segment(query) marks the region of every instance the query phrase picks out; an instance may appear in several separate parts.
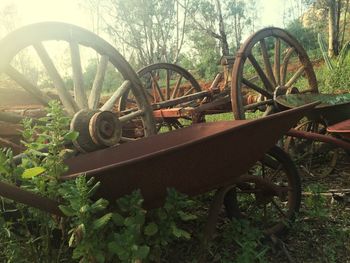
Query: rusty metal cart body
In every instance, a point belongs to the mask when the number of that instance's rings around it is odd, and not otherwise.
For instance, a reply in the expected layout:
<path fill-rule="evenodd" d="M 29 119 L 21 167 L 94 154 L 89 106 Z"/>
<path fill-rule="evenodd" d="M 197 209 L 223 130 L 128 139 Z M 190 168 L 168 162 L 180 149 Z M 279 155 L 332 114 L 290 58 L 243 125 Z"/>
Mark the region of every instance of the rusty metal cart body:
<path fill-rule="evenodd" d="M 235 187 L 242 188 L 242 194 L 254 195 L 257 204 L 264 205 L 271 203 L 270 209 L 274 209 L 274 220 L 264 223 L 265 234 L 278 234 L 286 227 L 286 221 L 291 220 L 297 211 L 300 203 L 300 182 L 295 168 L 281 150 L 273 148 L 268 154 L 264 155 L 278 140 L 289 129 L 315 104 L 310 104 L 305 106 L 255 120 L 245 120 L 198 124 L 171 132 L 145 138 L 125 144 L 80 155 L 66 161 L 69 167 L 67 174 L 63 176 L 62 180 L 74 179 L 78 175 L 85 174 L 89 177 L 94 177 L 102 183 L 97 195 L 110 200 L 114 200 L 137 189 L 141 190 L 144 198 L 146 207 L 151 208 L 161 205 L 166 195 L 166 189 L 170 187 L 187 194 L 193 196 L 221 188 L 213 202 L 217 204 L 211 210 L 210 218 L 217 214 L 227 193 Z M 26 191 L 18 187 L 0 182 L 0 195 L 49 212 L 62 216 L 57 203 L 51 200 Z M 246 172 L 259 160 L 266 168 L 272 168 L 274 177 L 261 177 Z M 276 176 L 277 172 L 285 171 L 284 178 Z"/>

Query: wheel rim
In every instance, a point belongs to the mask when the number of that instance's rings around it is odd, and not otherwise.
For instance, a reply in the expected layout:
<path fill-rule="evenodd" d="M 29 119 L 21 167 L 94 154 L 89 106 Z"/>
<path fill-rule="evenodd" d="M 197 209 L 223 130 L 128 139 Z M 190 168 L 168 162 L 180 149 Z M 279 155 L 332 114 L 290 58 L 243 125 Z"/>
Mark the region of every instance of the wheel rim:
<path fill-rule="evenodd" d="M 27 76 L 16 67 L 15 63 L 21 54 L 29 54 L 31 61 L 36 62 L 30 67 L 39 66 L 38 72 L 45 74 L 50 83 L 57 91 L 58 97 L 68 114 L 72 116 L 81 110 L 118 111 L 118 116 L 122 119 L 122 123 L 126 124 L 136 119 L 142 123 L 143 135 L 148 136 L 155 133 L 155 124 L 152 111 L 137 75 L 128 63 L 113 46 L 98 36 L 82 28 L 64 23 L 49 22 L 30 25 L 19 29 L 11 33 L 0 41 L 0 72 L 6 75 L 45 106 L 51 98 L 40 89 L 38 85 L 32 83 Z M 117 89 L 112 91 L 113 95 L 103 102 L 101 96 L 104 85 L 104 76 L 111 67 L 117 71 L 116 76 L 120 77 L 115 84 Z M 119 111 L 116 105 L 125 90 L 125 85 L 130 88 L 136 99 L 136 107 L 133 111 L 125 113 Z M 88 64 L 81 57 L 87 54 L 96 60 L 96 68 L 89 86 L 84 76 L 86 72 L 83 63 Z M 53 54 L 52 49 L 68 51 L 68 59 L 70 67 L 65 67 L 63 72 Z M 72 80 L 74 88 L 74 98 L 68 89 L 64 77 Z M 87 88 L 92 88 L 88 97 Z M 64 56 L 66 52 L 62 52 Z"/>
<path fill-rule="evenodd" d="M 278 28 L 271 27 L 260 30 L 248 38 L 237 53 L 232 73 L 231 94 L 232 109 L 236 119 L 244 119 L 248 118 L 248 111 L 254 111 L 258 110 L 263 111 L 265 115 L 270 114 L 275 110 L 274 101 L 274 97 L 291 92 L 318 92 L 317 82 L 313 67 L 308 57 L 306 52 L 296 39 L 287 32 Z M 273 50 L 273 54 L 269 54 Z"/>
<path fill-rule="evenodd" d="M 145 67 L 139 70 L 137 73 L 145 89 L 148 100 L 151 105 L 155 106 L 155 104 L 179 98 L 202 91 L 201 87 L 192 75 L 186 70 L 178 65 L 167 63 L 157 63 Z M 160 132 L 181 128 L 192 123 L 192 119 L 190 116 L 187 118 L 182 118 L 181 120 L 177 118 L 157 118 L 157 131 Z M 120 102 L 120 108 L 125 109 L 129 107 L 132 107 L 133 101 L 132 95 L 128 93 L 123 96 Z M 176 108 L 174 107 L 194 106 L 198 105 L 199 100 L 193 100 L 193 101 L 182 103 L 168 107 L 160 107 L 163 109 Z"/>
<path fill-rule="evenodd" d="M 229 192 L 225 198 L 225 205 L 227 213 L 229 217 L 242 217 L 251 220 L 253 224 L 263 230 L 266 235 L 277 234 L 281 234 L 293 219 L 300 206 L 301 190 L 300 180 L 296 169 L 293 163 L 286 154 L 281 149 L 274 147 L 263 159 L 248 172 L 261 178 L 265 181 L 271 183 L 279 189 L 279 194 L 274 193 L 262 184 L 250 182 L 244 182 L 237 184 L 235 188 Z"/>

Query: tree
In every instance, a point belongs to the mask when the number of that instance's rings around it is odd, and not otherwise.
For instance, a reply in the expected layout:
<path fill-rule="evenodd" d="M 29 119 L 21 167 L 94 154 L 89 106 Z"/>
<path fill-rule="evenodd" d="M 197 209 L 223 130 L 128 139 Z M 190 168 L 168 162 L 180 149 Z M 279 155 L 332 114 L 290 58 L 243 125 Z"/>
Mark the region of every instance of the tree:
<path fill-rule="evenodd" d="M 88 11 L 91 19 L 91 26 L 92 30 L 95 34 L 100 35 L 100 32 L 102 28 L 102 23 L 101 19 L 102 15 L 102 10 L 101 10 L 103 5 L 106 0 L 79 0 L 79 5 Z"/>
<path fill-rule="evenodd" d="M 323 10 L 327 13 L 328 23 L 328 52 L 330 57 L 337 56 L 339 53 L 339 51 L 344 43 L 344 36 L 346 28 L 347 22 L 347 14 L 349 10 L 349 0 L 307 0 L 306 4 L 316 10 Z M 341 20 L 343 20 L 343 27 L 341 27 Z"/>
<path fill-rule="evenodd" d="M 17 8 L 15 4 L 7 4 L 9 5 L 5 5 L 0 11 L 0 36 L 4 35 L 12 31 L 17 27 L 18 17 L 18 13 Z"/>
<path fill-rule="evenodd" d="M 246 1 L 238 0 L 192 0 L 190 10 L 192 24 L 194 29 L 216 39 L 220 44 L 222 55 L 227 56 L 233 51 L 238 49 L 241 43 L 242 38 L 245 32 L 255 25 L 253 22 L 258 15 L 255 11 L 256 0 L 250 0 Z M 232 43 L 230 48 L 230 43 Z"/>
<path fill-rule="evenodd" d="M 140 66 L 143 66 L 162 61 L 176 63 L 184 43 L 184 38 L 186 27 L 188 0 L 165 0 L 161 1 L 153 0 L 109 0 L 104 9 L 103 14 L 105 14 L 103 18 L 106 29 L 110 36 L 114 38 L 116 42 L 126 44 L 131 54 L 136 54 Z"/>

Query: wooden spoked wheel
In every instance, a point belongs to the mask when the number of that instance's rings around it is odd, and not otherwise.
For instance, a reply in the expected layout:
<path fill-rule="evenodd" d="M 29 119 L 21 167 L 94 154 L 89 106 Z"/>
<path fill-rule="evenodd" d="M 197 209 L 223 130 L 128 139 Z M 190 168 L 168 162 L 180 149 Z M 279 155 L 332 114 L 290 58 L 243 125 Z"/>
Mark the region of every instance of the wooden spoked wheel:
<path fill-rule="evenodd" d="M 243 119 L 250 118 L 250 112 L 254 112 L 259 111 L 266 115 L 272 113 L 277 110 L 274 101 L 274 97 L 288 93 L 307 92 L 318 92 L 317 82 L 313 67 L 304 48 L 298 42 L 294 37 L 284 30 L 277 28 L 271 27 L 260 30 L 248 38 L 237 53 L 232 73 L 231 94 L 232 109 L 234 114 L 235 119 Z"/>
<path fill-rule="evenodd" d="M 120 138 L 116 140 L 110 140 L 107 144 L 128 141 L 137 137 L 147 136 L 155 133 L 155 124 L 152 112 L 141 83 L 136 73 L 118 51 L 107 42 L 98 36 L 82 28 L 69 24 L 54 22 L 46 22 L 23 27 L 11 33 L 0 41 L 0 72 L 3 79 L 7 78 L 15 92 L 20 89 L 25 90 L 39 105 L 46 106 L 52 98 L 59 99 L 68 115 L 72 116 L 76 122 L 70 125 L 83 130 L 90 128 L 86 120 L 81 124 L 82 119 L 87 118 L 92 121 L 95 125 L 104 123 L 106 128 L 103 133 L 115 129 L 121 129 Z M 127 112 L 121 112 L 118 108 L 118 103 L 120 99 L 127 90 L 131 91 L 135 99 L 135 107 Z M 0 122 L 18 122 L 22 117 L 2 112 Z M 112 84 L 106 85 L 106 83 L 112 78 Z M 130 134 L 130 127 L 134 129 L 134 133 Z M 104 112 L 114 112 L 113 116 Z M 84 138 L 90 142 L 92 138 Z M 50 96 L 45 90 L 50 90 Z M 137 126 L 129 124 L 136 122 Z M 128 133 L 123 131 L 128 127 Z M 114 127 L 106 127 L 110 124 Z M 92 118 L 95 114 L 99 115 Z"/>
<path fill-rule="evenodd" d="M 178 65 L 167 63 L 157 63 L 145 67 L 139 70 L 137 73 L 145 89 L 148 100 L 155 110 L 160 109 L 165 109 L 191 107 L 195 107 L 199 102 L 201 98 L 188 101 L 183 101 L 175 102 L 176 99 L 200 92 L 202 90 L 200 85 L 188 71 Z M 192 123 L 192 116 L 182 116 L 181 118 L 164 116 L 161 115 L 156 117 L 158 131 L 163 131 L 181 128 Z M 122 97 L 120 107 L 121 109 L 125 109 L 134 107 L 135 101 L 133 94 L 128 93 Z"/>
<path fill-rule="evenodd" d="M 281 234 L 291 222 L 294 218 L 299 209 L 301 200 L 301 186 L 299 174 L 294 164 L 287 154 L 282 150 L 275 146 L 255 165 L 249 170 L 248 174 L 253 175 L 268 183 L 267 185 L 258 181 L 247 181 L 238 183 L 235 187 L 226 194 L 224 202 L 227 213 L 230 218 L 242 218 L 250 220 L 254 225 L 264 231 L 265 235 Z"/>

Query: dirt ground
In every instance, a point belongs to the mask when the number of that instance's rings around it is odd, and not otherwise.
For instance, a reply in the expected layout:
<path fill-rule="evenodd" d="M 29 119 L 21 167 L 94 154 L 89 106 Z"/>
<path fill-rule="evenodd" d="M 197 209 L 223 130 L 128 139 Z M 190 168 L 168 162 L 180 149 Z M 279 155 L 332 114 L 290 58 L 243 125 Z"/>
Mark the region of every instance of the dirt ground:
<path fill-rule="evenodd" d="M 338 156 L 335 168 L 330 170 L 330 164 L 326 159 L 321 159 L 317 162 L 309 169 L 304 162 L 297 163 L 301 175 L 303 191 L 302 204 L 299 214 L 292 228 L 282 239 L 285 247 L 285 252 L 281 249 L 277 249 L 274 253 L 272 250 L 268 253 L 270 262 L 350 262 L 350 156 L 342 150 L 338 150 Z M 330 174 L 325 175 L 325 171 Z"/>

